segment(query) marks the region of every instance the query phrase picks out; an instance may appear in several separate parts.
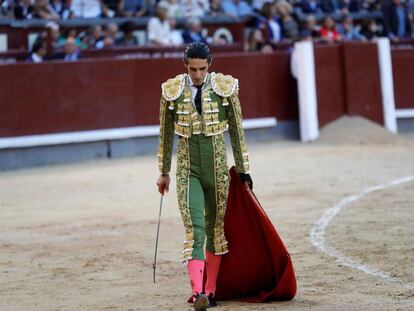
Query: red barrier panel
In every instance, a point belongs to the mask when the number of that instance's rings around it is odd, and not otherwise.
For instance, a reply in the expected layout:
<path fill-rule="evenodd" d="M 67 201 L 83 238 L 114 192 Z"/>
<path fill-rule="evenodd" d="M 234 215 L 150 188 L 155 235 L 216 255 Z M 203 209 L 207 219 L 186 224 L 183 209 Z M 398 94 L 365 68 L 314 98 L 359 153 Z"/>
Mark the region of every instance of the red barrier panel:
<path fill-rule="evenodd" d="M 384 124 L 381 91 L 381 86 L 377 47 L 377 43 L 343 43 L 345 74 L 345 81 L 348 115 L 358 115 L 369 119 L 380 124 Z"/>
<path fill-rule="evenodd" d="M 345 76 L 343 65 L 342 47 L 339 45 L 332 45 L 330 46 L 316 46 L 314 51 L 315 63 L 317 97 L 318 113 L 319 126 L 322 127 L 328 123 L 333 121 L 346 113 L 346 100 L 344 84 Z"/>
<path fill-rule="evenodd" d="M 414 89 L 413 85 L 414 61 L 414 49 L 392 49 L 392 59 L 393 73 L 394 83 L 395 103 L 397 109 L 410 109 L 414 108 Z"/>
<path fill-rule="evenodd" d="M 1 137 L 122 127 L 158 124 L 160 85 L 163 81 L 185 71 L 181 59 L 154 59 L 84 61 L 68 63 L 16 64 L 0 66 L 0 133 Z M 237 53 L 226 56 L 218 56 L 214 58 L 211 70 L 233 75 L 240 80 L 240 97 L 245 118 L 274 116 L 281 120 L 297 119 L 297 104 L 296 85 L 289 72 L 289 61 L 290 57 L 288 52 L 278 52 L 270 55 Z"/>
<path fill-rule="evenodd" d="M 353 42 L 340 45 L 318 46 L 315 49 L 315 65 L 316 77 L 319 125 L 321 127 L 345 114 L 362 116 L 383 125 L 383 114 L 381 92 L 381 85 L 376 44 L 368 43 L 359 43 Z"/>

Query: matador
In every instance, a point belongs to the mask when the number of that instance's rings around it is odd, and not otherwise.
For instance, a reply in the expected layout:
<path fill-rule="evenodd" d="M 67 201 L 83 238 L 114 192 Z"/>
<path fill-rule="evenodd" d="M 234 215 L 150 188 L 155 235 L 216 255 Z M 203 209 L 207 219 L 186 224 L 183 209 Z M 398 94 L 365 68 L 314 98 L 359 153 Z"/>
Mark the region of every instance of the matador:
<path fill-rule="evenodd" d="M 185 238 L 182 258 L 187 267 L 193 295 L 188 302 L 194 303 L 194 310 L 200 310 L 217 306 L 215 298 L 216 282 L 220 266 L 221 256 L 229 252 L 224 230 L 224 222 L 229 186 L 229 176 L 224 132 L 228 130 L 232 147 L 235 164 L 241 179 L 252 188 L 253 184 L 250 176 L 249 159 L 242 126 L 242 114 L 238 94 L 239 85 L 237 79 L 220 73 L 208 72 L 212 59 L 211 52 L 205 44 L 198 42 L 189 45 L 184 52 L 184 64 L 188 73 L 178 75 L 162 84 L 162 93 L 160 105 L 160 129 L 158 151 L 158 159 L 160 174 L 157 183 L 159 191 L 162 195 L 169 189 L 171 160 L 173 149 L 174 134 L 178 135 L 176 181 L 178 204 L 185 230 Z M 206 284 L 203 283 L 204 267 L 206 271 Z"/>

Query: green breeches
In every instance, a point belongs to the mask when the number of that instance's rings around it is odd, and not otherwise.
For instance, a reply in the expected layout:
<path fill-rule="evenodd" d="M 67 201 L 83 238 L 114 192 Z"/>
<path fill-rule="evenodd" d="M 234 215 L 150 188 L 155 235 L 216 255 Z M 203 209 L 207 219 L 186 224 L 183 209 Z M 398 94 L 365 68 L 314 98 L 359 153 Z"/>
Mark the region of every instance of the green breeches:
<path fill-rule="evenodd" d="M 177 152 L 177 193 L 179 206 L 185 228 L 186 238 L 184 245 L 183 257 L 184 261 L 192 259 L 204 260 L 204 244 L 206 244 L 206 250 L 219 255 L 227 252 L 227 242 L 224 235 L 224 218 L 227 200 L 229 181 L 224 135 L 207 136 L 200 134 L 186 138 L 180 137 Z"/>

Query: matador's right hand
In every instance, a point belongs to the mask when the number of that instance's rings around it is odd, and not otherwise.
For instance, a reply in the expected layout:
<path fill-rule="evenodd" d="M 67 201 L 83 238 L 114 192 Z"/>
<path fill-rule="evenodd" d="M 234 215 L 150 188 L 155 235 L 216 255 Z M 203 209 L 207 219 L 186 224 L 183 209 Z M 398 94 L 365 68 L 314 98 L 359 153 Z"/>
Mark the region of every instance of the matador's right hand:
<path fill-rule="evenodd" d="M 164 193 L 169 191 L 170 178 L 169 174 L 164 174 L 160 175 L 157 181 L 158 190 L 161 195 L 164 195 Z"/>

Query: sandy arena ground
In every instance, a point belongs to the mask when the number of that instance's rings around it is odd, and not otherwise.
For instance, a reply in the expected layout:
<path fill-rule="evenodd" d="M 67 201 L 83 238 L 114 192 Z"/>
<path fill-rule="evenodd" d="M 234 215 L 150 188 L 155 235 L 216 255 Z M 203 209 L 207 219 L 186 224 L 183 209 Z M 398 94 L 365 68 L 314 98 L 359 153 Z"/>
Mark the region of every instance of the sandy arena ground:
<path fill-rule="evenodd" d="M 94 310 L 192 310 L 185 300 L 190 291 L 185 268 L 179 262 L 183 234 L 175 197 L 175 183 L 165 199 L 160 237 L 157 283 L 152 283 L 152 265 L 159 198 L 154 184 L 158 175 L 154 156 L 117 160 L 105 160 L 0 173 L 0 311 Z M 396 137 L 364 120 L 344 118 L 324 129 L 320 140 L 311 144 L 282 141 L 249 144 L 256 194 L 273 222 L 291 254 L 298 280 L 298 293 L 293 301 L 258 304 L 249 304 L 233 301 L 220 303 L 219 310 L 414 310 L 414 181 L 370 193 L 341 210 L 328 225 L 324 236 L 326 244 L 336 249 L 343 257 L 390 275 L 390 280 L 375 276 L 348 267 L 322 252 L 311 243 L 310 233 L 315 224 L 325 211 L 342 199 L 370 187 L 384 184 L 406 176 L 414 176 L 414 137 Z"/>

